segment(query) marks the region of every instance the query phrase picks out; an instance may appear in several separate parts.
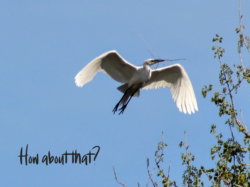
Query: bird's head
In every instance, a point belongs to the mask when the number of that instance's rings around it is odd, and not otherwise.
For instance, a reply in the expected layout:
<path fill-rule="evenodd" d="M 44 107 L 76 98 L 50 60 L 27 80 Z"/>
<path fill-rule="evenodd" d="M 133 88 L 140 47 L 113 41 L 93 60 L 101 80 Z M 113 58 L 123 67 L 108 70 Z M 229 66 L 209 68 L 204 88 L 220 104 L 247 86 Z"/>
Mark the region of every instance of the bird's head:
<path fill-rule="evenodd" d="M 165 61 L 166 60 L 158 59 L 148 59 L 144 61 L 144 65 L 148 65 L 151 66 L 157 63 Z"/>

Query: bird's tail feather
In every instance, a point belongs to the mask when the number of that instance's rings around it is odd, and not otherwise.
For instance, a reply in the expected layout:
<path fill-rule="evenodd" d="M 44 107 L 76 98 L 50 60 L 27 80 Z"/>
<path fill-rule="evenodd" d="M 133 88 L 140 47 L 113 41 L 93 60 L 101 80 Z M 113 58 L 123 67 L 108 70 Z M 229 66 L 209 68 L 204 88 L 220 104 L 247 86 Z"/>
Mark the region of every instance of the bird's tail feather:
<path fill-rule="evenodd" d="M 126 83 L 118 87 L 116 88 L 123 93 L 125 93 L 125 92 L 128 88 L 128 83 Z"/>
<path fill-rule="evenodd" d="M 124 96 L 123 96 L 121 101 L 120 101 L 119 105 L 125 105 L 129 103 L 126 103 L 130 101 L 127 101 L 130 99 L 128 98 L 132 99 L 130 98 L 133 94 L 133 98 L 135 96 L 137 96 L 138 98 L 140 91 L 137 87 L 131 87 L 129 88 L 125 91 Z"/>
<path fill-rule="evenodd" d="M 128 88 L 128 83 L 126 83 L 118 87 L 116 88 L 123 93 L 125 93 L 125 92 Z M 133 97 L 139 97 L 140 93 L 140 90 L 138 90 L 134 95 Z"/>

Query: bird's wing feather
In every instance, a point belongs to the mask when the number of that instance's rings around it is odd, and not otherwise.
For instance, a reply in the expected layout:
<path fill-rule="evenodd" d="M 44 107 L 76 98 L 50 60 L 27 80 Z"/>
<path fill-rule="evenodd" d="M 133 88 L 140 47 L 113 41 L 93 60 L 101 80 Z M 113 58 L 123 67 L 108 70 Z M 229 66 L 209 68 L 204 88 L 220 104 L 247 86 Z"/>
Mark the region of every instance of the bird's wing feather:
<path fill-rule="evenodd" d="M 77 86 L 81 87 L 85 84 L 91 81 L 98 71 L 102 71 L 107 74 L 115 80 L 121 83 L 125 83 L 129 81 L 138 68 L 138 67 L 135 66 L 131 64 L 124 59 L 114 50 L 105 53 L 98 57 L 93 60 L 77 74 L 75 78 L 75 82 Z"/>
<path fill-rule="evenodd" d="M 155 70 L 152 71 L 151 77 L 150 79 L 143 88 L 144 89 L 148 90 L 149 89 L 155 89 L 165 87 L 170 87 L 173 99 L 175 102 L 181 113 L 183 111 L 184 113 L 188 112 L 190 114 L 195 112 L 195 110 L 198 111 L 198 108 L 196 99 L 194 91 L 190 80 L 185 70 L 181 65 L 177 64 L 174 65 L 162 68 Z"/>

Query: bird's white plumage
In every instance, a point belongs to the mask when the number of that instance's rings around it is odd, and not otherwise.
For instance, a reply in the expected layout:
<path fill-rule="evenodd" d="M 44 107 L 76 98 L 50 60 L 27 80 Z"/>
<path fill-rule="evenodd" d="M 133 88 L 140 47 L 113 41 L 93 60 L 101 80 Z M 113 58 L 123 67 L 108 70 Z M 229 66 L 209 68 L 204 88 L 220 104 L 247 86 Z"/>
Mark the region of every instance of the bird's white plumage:
<path fill-rule="evenodd" d="M 191 114 L 191 112 L 195 113 L 195 110 L 198 111 L 198 108 L 196 99 L 191 82 L 185 70 L 181 65 L 177 64 L 174 65 L 154 70 L 152 70 L 151 78 L 143 88 L 147 90 L 167 87 L 171 88 L 172 97 L 180 111 L 181 112 L 187 113 Z"/>
<path fill-rule="evenodd" d="M 75 82 L 77 86 L 81 87 L 85 84 L 91 81 L 98 71 L 102 71 L 107 74 L 115 80 L 121 83 L 125 83 L 129 81 L 135 72 L 137 71 L 138 67 L 135 66 L 131 64 L 124 59 L 114 50 L 105 53 L 98 57 L 93 60 L 77 74 L 75 78 Z"/>
<path fill-rule="evenodd" d="M 140 89 L 144 89 L 149 90 L 149 89 L 169 87 L 171 91 L 173 99 L 180 111 L 186 113 L 195 113 L 195 110 L 198 111 L 197 103 L 194 91 L 190 80 L 185 70 L 181 65 L 177 64 L 155 70 L 151 70 L 150 67 L 154 62 L 158 61 L 154 59 L 149 59 L 145 61 L 143 67 L 138 67 L 131 64 L 124 59 L 114 50 L 105 53 L 98 57 L 93 60 L 76 75 L 75 80 L 76 85 L 80 87 L 91 81 L 97 72 L 101 71 L 107 74 L 115 80 L 121 83 L 126 83 L 118 88 L 124 95 L 121 100 L 116 106 L 113 111 L 115 113 L 119 105 L 122 104 L 123 106 L 122 113 L 130 100 L 129 98 L 135 96 L 139 97 Z"/>

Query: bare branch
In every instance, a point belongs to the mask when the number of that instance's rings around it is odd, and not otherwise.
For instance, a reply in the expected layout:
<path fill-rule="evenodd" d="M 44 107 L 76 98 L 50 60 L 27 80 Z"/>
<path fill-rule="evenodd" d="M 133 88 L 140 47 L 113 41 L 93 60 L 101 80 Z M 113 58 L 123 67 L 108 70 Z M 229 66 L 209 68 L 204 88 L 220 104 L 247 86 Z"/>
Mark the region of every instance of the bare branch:
<path fill-rule="evenodd" d="M 244 67 L 242 59 L 241 52 L 239 52 L 239 56 L 242 68 L 244 69 L 242 70 L 245 70 Z"/>
<path fill-rule="evenodd" d="M 246 47 L 249 52 L 250 54 L 250 47 L 247 47 L 248 46 L 245 39 L 242 29 L 242 25 L 241 21 L 242 17 L 241 12 L 241 0 L 239 0 L 239 19 L 240 29 L 240 33 L 242 36 L 243 41 Z M 243 64 L 242 62 L 242 66 L 243 68 Z"/>
<path fill-rule="evenodd" d="M 187 164 L 189 167 L 189 161 L 188 152 L 188 148 L 186 135 L 186 131 L 184 131 L 185 141 L 186 157 L 187 159 Z M 189 185 L 188 183 L 188 187 L 191 187 L 190 183 Z M 191 177 L 189 174 L 189 179 L 190 181 L 190 177 Z"/>
<path fill-rule="evenodd" d="M 244 121 L 243 117 L 242 110 L 240 110 L 242 123 L 245 128 L 247 129 L 247 128 Z"/>
<path fill-rule="evenodd" d="M 171 160 L 169 163 L 168 176 L 169 179 L 170 172 Z"/>
<path fill-rule="evenodd" d="M 173 181 L 169 180 L 169 179 L 165 174 L 161 168 L 159 164 L 162 160 L 162 157 L 164 154 L 163 150 L 164 152 L 164 146 L 162 148 L 162 152 L 158 159 L 159 159 L 157 162 L 157 157 L 155 158 L 155 162 L 157 166 L 158 170 L 162 172 L 162 178 L 167 178 L 169 182 L 173 183 L 171 182 Z M 162 144 L 164 145 L 164 133 L 162 130 Z M 172 184 L 176 187 L 178 186 L 174 183 Z"/>
<path fill-rule="evenodd" d="M 232 107 L 234 110 L 234 117 L 235 121 L 237 120 L 235 110 L 234 102 L 232 94 L 232 89 L 231 91 L 229 83 L 230 82 L 226 81 L 226 84 L 229 91 L 229 95 L 231 100 L 232 106 Z M 235 140 L 235 139 L 230 125 L 229 124 L 231 133 L 233 140 L 234 142 Z M 219 61 L 222 69 L 223 69 L 222 66 L 222 64 L 220 56 L 218 54 Z M 226 80 L 226 75 L 224 71 L 223 70 L 223 74 L 225 79 Z M 217 39 L 217 48 L 219 48 L 219 42 Z M 235 157 L 234 155 L 234 159 L 235 161 Z"/>
<path fill-rule="evenodd" d="M 235 113 L 234 117 L 235 121 L 238 126 L 243 128 L 242 132 L 244 133 L 246 137 L 250 138 L 250 134 L 247 129 L 247 128 L 243 119 L 242 112 L 240 109 L 241 115 L 242 123 L 239 121 Z M 245 77 L 239 72 L 238 71 L 235 65 L 234 66 L 238 74 L 243 77 L 240 81 L 240 78 L 238 84 L 233 87 L 233 88 L 229 90 L 230 97 L 230 99 L 232 95 L 231 92 L 234 88 L 240 84 L 241 84 L 241 83 Z M 235 109 L 233 104 L 233 108 L 235 111 Z M 233 102 L 231 98 L 232 104 Z"/>
<path fill-rule="evenodd" d="M 124 183 L 123 182 L 119 182 L 116 175 L 115 169 L 114 165 L 113 167 L 115 178 L 117 182 L 118 183 L 124 186 L 125 187 L 126 187 Z M 139 184 L 139 183 L 138 182 L 138 184 Z"/>
<path fill-rule="evenodd" d="M 188 149 L 186 135 L 186 131 L 184 131 L 185 141 L 185 142 L 186 155 L 188 158 Z"/>
<path fill-rule="evenodd" d="M 164 131 L 162 131 L 162 141 L 164 145 Z M 164 154 L 164 148 L 165 146 L 162 147 L 162 150 L 161 159 Z"/>
<path fill-rule="evenodd" d="M 147 169 L 149 177 L 148 183 L 147 183 L 146 187 L 148 187 L 148 185 L 150 181 L 150 179 L 152 183 L 154 187 L 155 187 L 154 181 L 153 180 L 151 176 L 153 175 L 155 168 L 153 170 L 151 174 L 150 175 L 149 166 L 149 158 L 147 158 Z"/>

